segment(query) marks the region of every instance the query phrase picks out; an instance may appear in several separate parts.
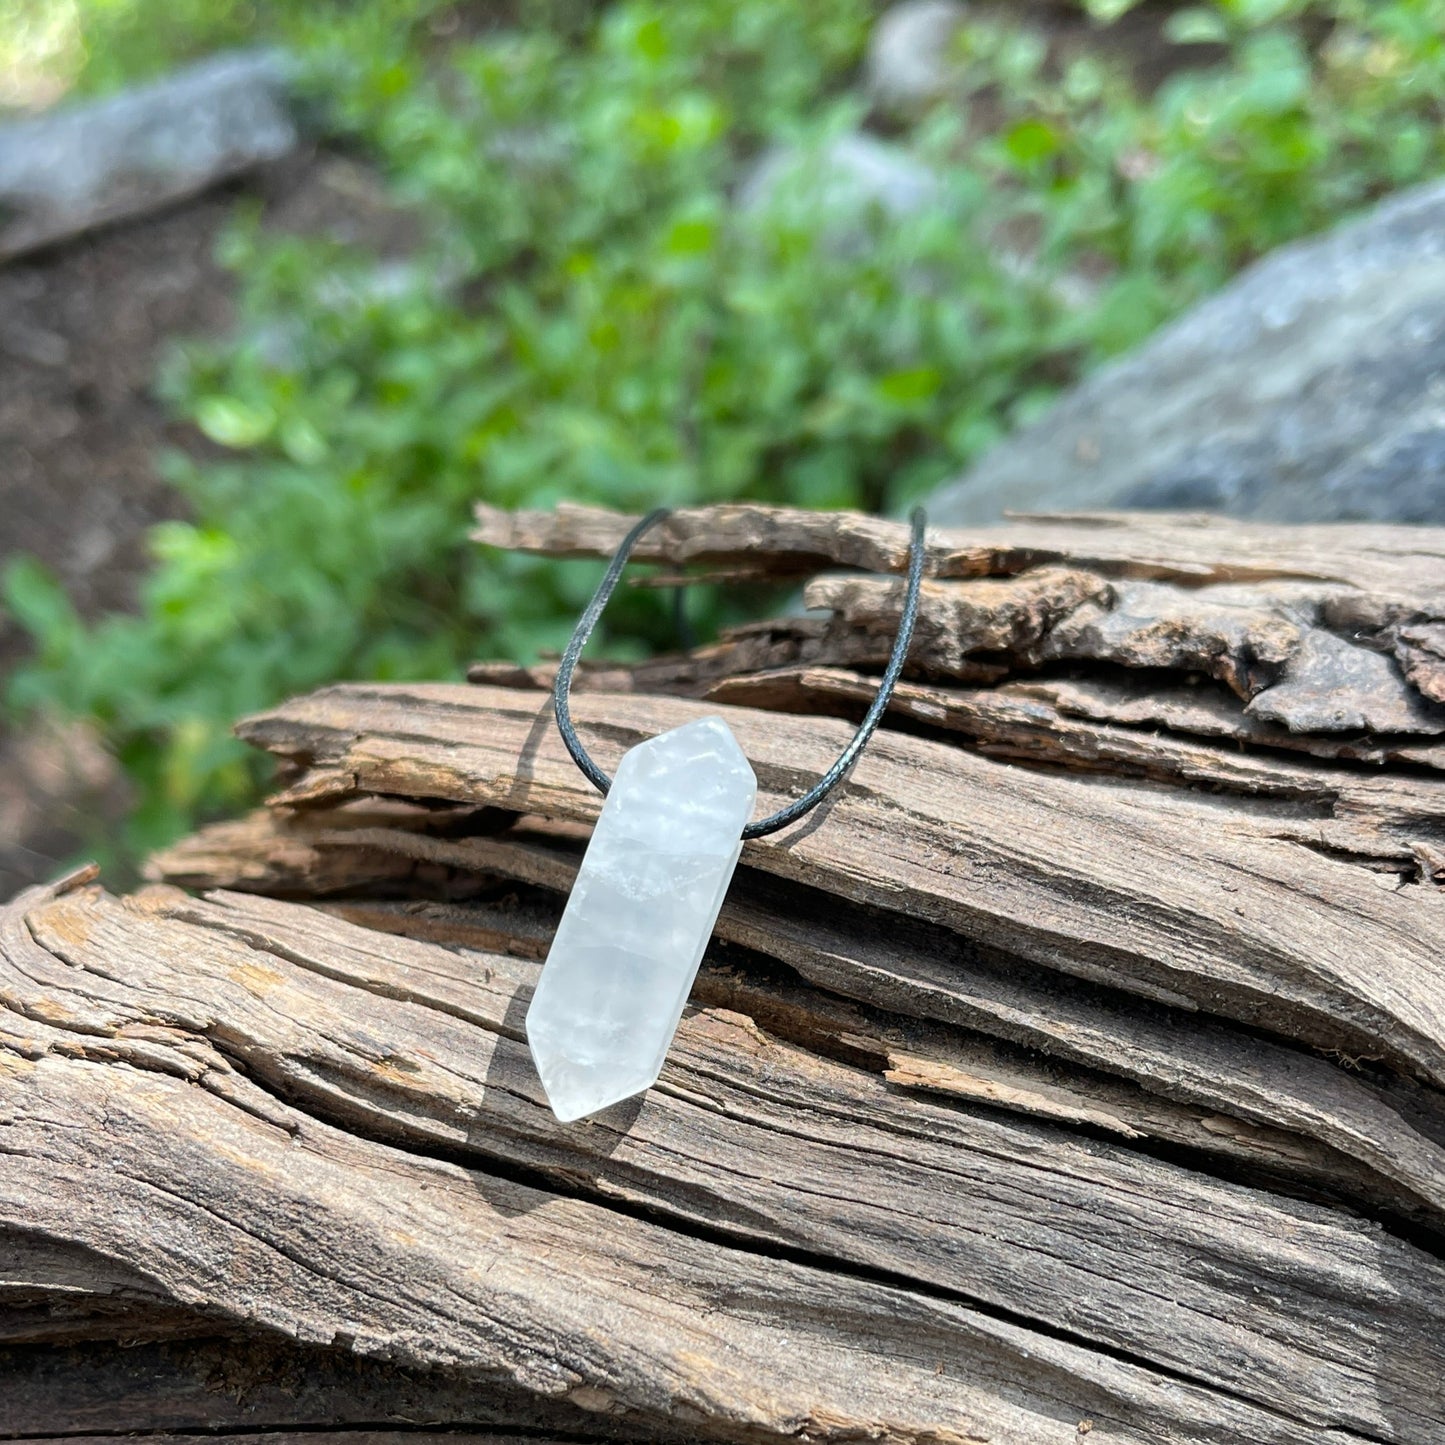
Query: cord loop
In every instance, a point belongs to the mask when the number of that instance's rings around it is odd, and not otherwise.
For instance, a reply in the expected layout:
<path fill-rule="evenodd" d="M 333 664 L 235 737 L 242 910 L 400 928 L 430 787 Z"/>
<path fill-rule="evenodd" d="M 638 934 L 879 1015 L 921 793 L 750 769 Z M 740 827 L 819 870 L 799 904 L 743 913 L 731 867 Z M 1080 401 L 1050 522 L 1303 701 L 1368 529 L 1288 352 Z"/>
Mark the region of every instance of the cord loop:
<path fill-rule="evenodd" d="M 753 839 L 776 832 L 810 812 L 838 785 L 866 746 L 881 721 L 907 657 L 917 617 L 922 576 L 926 555 L 926 514 L 920 506 L 911 512 L 911 538 L 906 590 L 898 632 L 878 690 L 854 736 L 831 767 L 805 795 L 767 817 L 747 824 L 742 833 L 743 839 Z M 554 710 L 559 731 L 576 765 L 605 797 L 613 781 L 597 766 L 580 741 L 570 716 L 570 692 L 573 676 L 585 645 L 616 587 L 636 542 L 650 529 L 670 515 L 669 509 L 657 509 L 644 516 L 627 534 L 613 556 L 598 587 L 582 615 L 564 653 L 554 683 Z"/>

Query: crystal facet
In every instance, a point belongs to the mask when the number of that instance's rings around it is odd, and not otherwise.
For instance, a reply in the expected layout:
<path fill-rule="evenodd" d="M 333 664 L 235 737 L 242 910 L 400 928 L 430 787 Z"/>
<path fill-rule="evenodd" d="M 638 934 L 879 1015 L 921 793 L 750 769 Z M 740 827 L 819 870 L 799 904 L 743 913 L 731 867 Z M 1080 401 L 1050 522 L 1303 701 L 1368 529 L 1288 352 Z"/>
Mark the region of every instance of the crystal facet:
<path fill-rule="evenodd" d="M 741 834 L 753 807 L 757 779 L 723 719 L 708 716 L 641 743 L 622 758 L 553 941 L 525 1022 L 528 1042 L 550 1104 L 560 1121 L 573 1121 L 646 1089 L 655 1082 L 676 1029 L 741 850 Z"/>

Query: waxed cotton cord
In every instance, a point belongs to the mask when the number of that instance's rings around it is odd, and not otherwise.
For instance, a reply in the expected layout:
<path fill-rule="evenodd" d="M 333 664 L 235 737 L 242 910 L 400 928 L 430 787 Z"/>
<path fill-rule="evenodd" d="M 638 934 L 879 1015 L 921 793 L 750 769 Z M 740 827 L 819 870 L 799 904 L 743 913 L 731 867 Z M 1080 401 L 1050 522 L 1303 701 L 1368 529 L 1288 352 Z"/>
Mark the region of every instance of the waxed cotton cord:
<path fill-rule="evenodd" d="M 838 785 L 866 746 L 883 717 L 909 650 L 916 621 L 926 552 L 925 535 L 927 522 L 925 510 L 918 506 L 911 514 L 911 538 L 906 591 L 898 632 L 876 696 L 849 744 L 811 790 L 788 806 L 743 828 L 742 839 L 753 839 L 776 832 L 810 812 Z M 643 517 L 627 534 L 613 556 L 598 587 L 582 615 L 564 653 L 554 682 L 554 710 L 559 731 L 576 765 L 605 797 L 613 781 L 597 766 L 580 741 L 570 717 L 570 692 L 573 676 L 583 650 L 617 584 L 636 542 L 650 529 L 670 515 L 669 509 L 657 509 Z"/>

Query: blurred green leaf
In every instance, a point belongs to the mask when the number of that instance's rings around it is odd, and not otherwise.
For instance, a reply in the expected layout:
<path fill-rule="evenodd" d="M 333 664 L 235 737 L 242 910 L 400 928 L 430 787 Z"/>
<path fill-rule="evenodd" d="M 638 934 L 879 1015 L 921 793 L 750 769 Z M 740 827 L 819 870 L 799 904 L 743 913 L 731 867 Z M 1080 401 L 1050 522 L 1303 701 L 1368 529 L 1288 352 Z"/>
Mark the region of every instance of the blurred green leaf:
<path fill-rule="evenodd" d="M 275 413 L 266 407 L 249 404 L 235 397 L 219 395 L 201 397 L 195 404 L 194 417 L 197 426 L 207 437 L 223 446 L 240 449 L 255 446 L 269 435 L 275 424 Z"/>
<path fill-rule="evenodd" d="M 791 183 L 776 205 L 742 213 L 735 197 L 757 158 L 778 148 L 819 159 L 865 122 L 855 83 L 877 7 L 868 0 L 526 0 L 511 23 L 472 27 L 444 0 L 68 0 L 62 24 L 24 0 L 22 36 L 39 76 L 97 90 L 224 44 L 278 40 L 292 46 L 341 146 L 367 158 L 426 235 L 402 265 L 335 237 L 282 235 L 248 209 L 216 248 L 241 291 L 233 335 L 176 348 L 159 383 L 172 414 L 227 451 L 163 460 L 185 515 L 152 531 L 152 563 L 135 614 L 82 622 L 53 577 L 22 559 L 0 577 L 4 608 L 37 642 L 7 687 L 9 705 L 97 718 L 142 798 L 124 845 L 133 852 L 252 797 L 266 765 L 230 737 L 234 717 L 337 677 L 456 677 L 473 655 L 531 658 L 564 643 L 598 568 L 482 553 L 466 540 L 472 503 L 543 507 L 565 499 L 622 507 L 746 498 L 828 507 L 897 508 L 960 469 L 1094 365 L 1132 346 L 1270 247 L 1323 227 L 1385 192 L 1445 170 L 1445 21 L 1440 0 L 1203 0 L 1167 19 L 1170 42 L 1218 46 L 1207 63 L 1142 90 L 1119 67 L 1143 14 L 1081 56 L 1061 57 L 1024 11 L 972 8 L 954 49 L 955 83 L 933 111 L 886 142 L 938 180 L 916 208 L 822 206 Z M 661 599 L 630 590 L 615 600 L 600 646 L 633 655 L 673 640 Z M 744 599 L 719 596 L 696 607 L 700 628 L 741 618 Z M 1127 0 L 1087 0 L 1099 27 L 1136 8 Z"/>
<path fill-rule="evenodd" d="M 1176 12 L 1168 18 L 1164 27 L 1164 35 L 1174 44 L 1226 44 L 1230 37 L 1230 31 L 1225 19 L 1218 11 L 1201 8 L 1192 8 Z"/>
<path fill-rule="evenodd" d="M 877 386 L 878 394 L 888 402 L 899 405 L 907 405 L 929 400 L 936 396 L 942 383 L 942 374 L 936 366 L 921 366 L 893 372 L 878 379 Z"/>
<path fill-rule="evenodd" d="M 1116 21 L 1140 4 L 1142 0 L 1084 0 L 1084 9 L 1093 20 L 1107 24 Z"/>
<path fill-rule="evenodd" d="M 77 636 L 80 630 L 79 619 L 62 585 L 50 570 L 33 557 L 20 555 L 10 559 L 0 571 L 0 601 L 13 620 L 26 630 L 42 649 L 48 650 L 63 646 Z"/>
<path fill-rule="evenodd" d="M 1031 118 L 1019 122 L 1009 128 L 1004 137 L 1004 145 L 1010 156 L 1022 165 L 1031 165 L 1056 154 L 1060 147 L 1060 138 L 1052 127 L 1042 120 Z"/>

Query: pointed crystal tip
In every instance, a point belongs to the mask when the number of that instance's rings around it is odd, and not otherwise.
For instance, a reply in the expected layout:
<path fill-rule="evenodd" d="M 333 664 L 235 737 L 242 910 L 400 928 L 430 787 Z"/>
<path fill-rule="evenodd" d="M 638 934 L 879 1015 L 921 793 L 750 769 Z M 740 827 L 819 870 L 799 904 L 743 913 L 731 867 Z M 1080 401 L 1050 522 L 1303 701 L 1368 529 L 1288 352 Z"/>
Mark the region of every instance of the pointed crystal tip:
<path fill-rule="evenodd" d="M 529 1040 L 549 1104 L 560 1123 L 569 1123 L 599 1112 L 650 1088 L 656 1081 L 658 1071 L 630 1070 L 616 1067 L 615 1061 L 603 1059 L 582 1063 L 569 1059 L 543 1043 L 540 1048 L 529 1028 Z"/>

